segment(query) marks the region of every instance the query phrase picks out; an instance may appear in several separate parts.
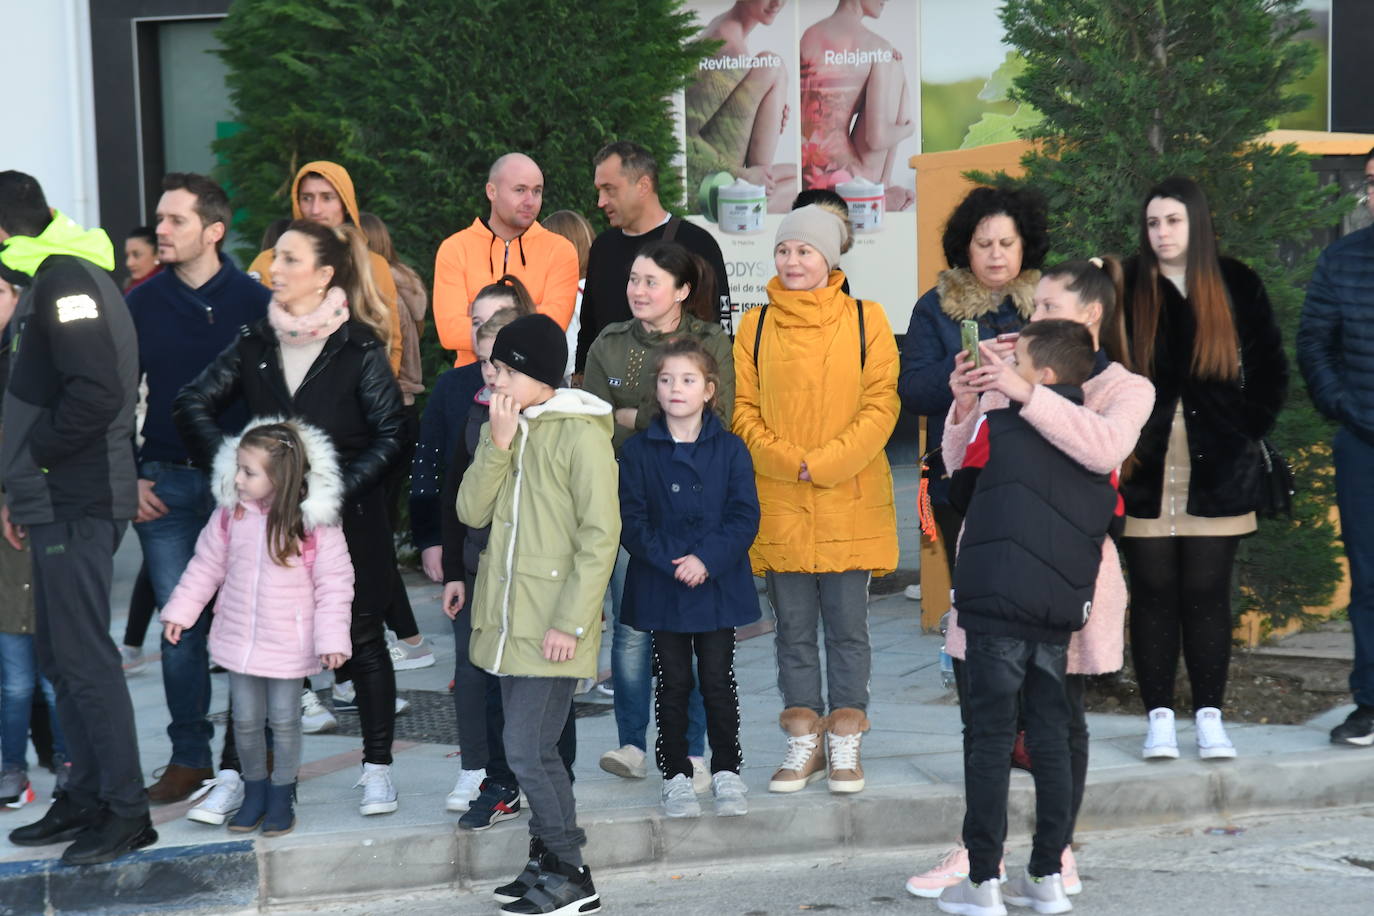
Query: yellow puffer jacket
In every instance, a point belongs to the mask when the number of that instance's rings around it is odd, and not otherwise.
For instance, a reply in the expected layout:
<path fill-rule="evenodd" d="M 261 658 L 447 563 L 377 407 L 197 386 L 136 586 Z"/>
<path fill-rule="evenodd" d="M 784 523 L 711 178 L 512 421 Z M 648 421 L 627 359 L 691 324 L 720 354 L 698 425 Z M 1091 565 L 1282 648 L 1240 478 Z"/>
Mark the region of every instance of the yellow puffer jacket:
<path fill-rule="evenodd" d="M 827 287 L 811 291 L 787 291 L 776 276 L 768 284 L 769 301 L 755 366 L 754 347 L 761 309 L 750 310 L 741 320 L 734 346 L 736 394 L 733 430 L 745 441 L 753 458 L 762 517 L 759 534 L 750 552 L 755 575 L 769 571 L 823 573 L 866 569 L 883 576 L 897 567 L 898 545 L 892 478 L 884 449 L 898 419 L 898 350 L 884 310 L 878 303 L 864 302 L 866 360 L 862 369 L 857 301 L 842 292 L 843 272 L 831 271 Z M 812 480 L 797 479 L 804 461 Z"/>

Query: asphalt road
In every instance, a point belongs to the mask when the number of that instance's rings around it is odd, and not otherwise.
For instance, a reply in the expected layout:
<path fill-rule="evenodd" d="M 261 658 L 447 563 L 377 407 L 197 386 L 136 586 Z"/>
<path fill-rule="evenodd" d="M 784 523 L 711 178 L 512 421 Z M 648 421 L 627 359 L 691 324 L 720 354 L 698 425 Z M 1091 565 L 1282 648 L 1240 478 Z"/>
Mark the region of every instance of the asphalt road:
<path fill-rule="evenodd" d="M 1374 811 L 1373 807 L 1241 819 L 1233 824 L 1206 822 L 1195 825 L 1090 834 L 1079 838 L 1078 858 L 1086 889 L 1074 900 L 1076 913 L 1118 916 L 1290 916 L 1368 916 L 1374 912 Z M 917 863 L 932 863 L 941 850 L 850 854 L 802 861 L 771 859 L 741 864 L 694 866 L 689 868 L 597 872 L 596 879 L 606 913 L 650 913 L 656 916 L 709 914 L 757 916 L 830 912 L 887 914 L 939 912 L 933 902 L 908 896 L 902 884 Z M 462 916 L 499 913 L 484 884 L 469 891 L 427 892 L 406 897 L 275 911 L 276 916 Z M 1008 848 L 1008 868 L 1024 867 L 1028 843 L 1019 840 Z M 1230 833 L 1209 833 L 1210 828 L 1232 828 Z M 523 864 L 512 862 L 512 874 Z"/>

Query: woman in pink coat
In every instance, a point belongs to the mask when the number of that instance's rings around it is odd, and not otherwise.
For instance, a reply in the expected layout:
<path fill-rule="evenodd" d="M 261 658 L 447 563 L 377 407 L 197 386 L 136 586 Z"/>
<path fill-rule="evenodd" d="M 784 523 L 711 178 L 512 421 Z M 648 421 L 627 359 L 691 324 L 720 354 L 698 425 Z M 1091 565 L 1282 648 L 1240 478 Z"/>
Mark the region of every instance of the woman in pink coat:
<path fill-rule="evenodd" d="M 1045 270 L 1037 284 L 1031 321 L 1053 318 L 1079 321 L 1089 328 L 1098 347 L 1097 367 L 1083 387 L 1084 405 L 1078 406 L 1042 386 L 1032 386 L 1014 373 L 1005 342 L 982 344 L 982 368 L 975 368 L 966 351 L 958 356 L 950 382 L 955 399 L 947 417 L 942 443 L 944 463 L 951 472 L 961 466 L 967 445 L 982 413 L 1020 402 L 1022 416 L 1056 447 L 1094 473 L 1113 474 L 1130 455 L 1155 402 L 1153 385 L 1130 370 L 1121 310 L 1122 273 L 1119 261 L 1109 258 L 1070 261 Z M 1088 732 L 1084 707 L 1086 676 L 1117 671 L 1122 667 L 1127 592 L 1114 539 L 1103 542 L 1103 556 L 1088 623 L 1072 637 L 1068 652 L 1068 688 L 1075 715 L 1070 732 L 1074 822 L 1082 801 L 1088 762 Z M 960 882 L 968 870 L 967 852 L 960 846 L 931 871 L 910 878 L 906 888 L 917 896 L 938 897 L 942 888 Z M 957 625 L 957 610 L 952 613 L 946 646 L 959 669 L 965 646 L 964 631 Z M 1070 845 L 1065 847 L 1062 876 L 1067 894 L 1082 891 Z"/>
<path fill-rule="evenodd" d="M 293 804 L 301 753 L 300 682 L 303 677 L 343 664 L 351 654 L 350 627 L 354 572 L 339 519 L 342 487 L 337 458 L 326 434 L 300 421 L 255 422 L 237 441 L 227 440 L 216 457 L 213 476 L 218 509 L 199 536 L 194 555 L 161 615 L 167 640 L 176 645 L 184 629 L 194 625 L 208 600 L 218 591 L 208 643 L 212 660 L 229 671 L 235 734 L 244 782 L 244 802 L 229 822 L 230 831 L 247 832 L 261 825 L 265 836 L 287 834 L 295 824 Z M 274 740 L 274 763 L 269 786 L 264 722 L 270 722 Z"/>

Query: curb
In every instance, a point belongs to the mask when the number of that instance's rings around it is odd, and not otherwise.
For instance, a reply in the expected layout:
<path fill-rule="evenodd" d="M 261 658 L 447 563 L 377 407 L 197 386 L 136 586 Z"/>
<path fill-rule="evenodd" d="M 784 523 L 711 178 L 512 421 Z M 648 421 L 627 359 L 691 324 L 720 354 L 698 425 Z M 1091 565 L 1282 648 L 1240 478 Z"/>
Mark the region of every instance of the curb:
<path fill-rule="evenodd" d="M 320 836 L 292 836 L 147 850 L 106 865 L 86 869 L 68 868 L 52 860 L 0 864 L 0 914 L 139 913 L 312 903 L 449 886 L 468 886 L 509 878 L 527 858 L 528 835 L 524 818 L 479 834 L 456 830 L 452 823 L 418 827 L 384 827 Z M 746 818 L 714 818 L 708 801 L 701 819 L 667 819 L 657 807 L 628 808 L 614 813 L 588 813 L 583 820 L 596 868 L 676 866 L 709 861 L 941 845 L 960 835 L 964 806 L 961 786 L 945 784 L 876 789 L 846 798 L 812 790 L 789 796 L 756 796 Z M 1369 754 L 1355 749 L 1329 749 L 1235 762 L 1182 760 L 1090 772 L 1078 824 L 1079 831 L 1155 826 L 1199 819 L 1374 803 Z M 1033 783 L 1027 774 L 1013 772 L 1008 822 L 1013 838 L 1028 838 L 1034 818 Z"/>

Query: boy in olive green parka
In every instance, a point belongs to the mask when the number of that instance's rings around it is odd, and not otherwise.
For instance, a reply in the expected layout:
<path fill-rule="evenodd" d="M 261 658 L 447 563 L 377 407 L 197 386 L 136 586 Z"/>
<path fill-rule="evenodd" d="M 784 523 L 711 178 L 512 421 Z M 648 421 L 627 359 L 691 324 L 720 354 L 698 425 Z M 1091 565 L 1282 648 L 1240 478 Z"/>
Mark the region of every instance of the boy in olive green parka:
<path fill-rule="evenodd" d="M 602 600 L 619 547 L 620 519 L 610 405 L 585 391 L 558 388 L 566 362 L 566 336 L 554 321 L 539 314 L 520 317 L 497 333 L 490 358 L 496 372 L 488 423 L 483 427 L 475 456 L 460 485 L 457 502 L 458 518 L 469 527 L 491 526 L 490 540 L 481 556 L 470 608 L 472 629 L 471 662 L 500 676 L 506 725 L 503 735 L 507 760 L 532 809 L 530 859 L 517 879 L 495 891 L 508 913 L 548 913 L 571 905 L 580 912 L 600 901 L 581 853 L 586 834 L 577 826 L 572 784 L 556 750 L 579 678 L 595 676 L 600 637 Z"/>

